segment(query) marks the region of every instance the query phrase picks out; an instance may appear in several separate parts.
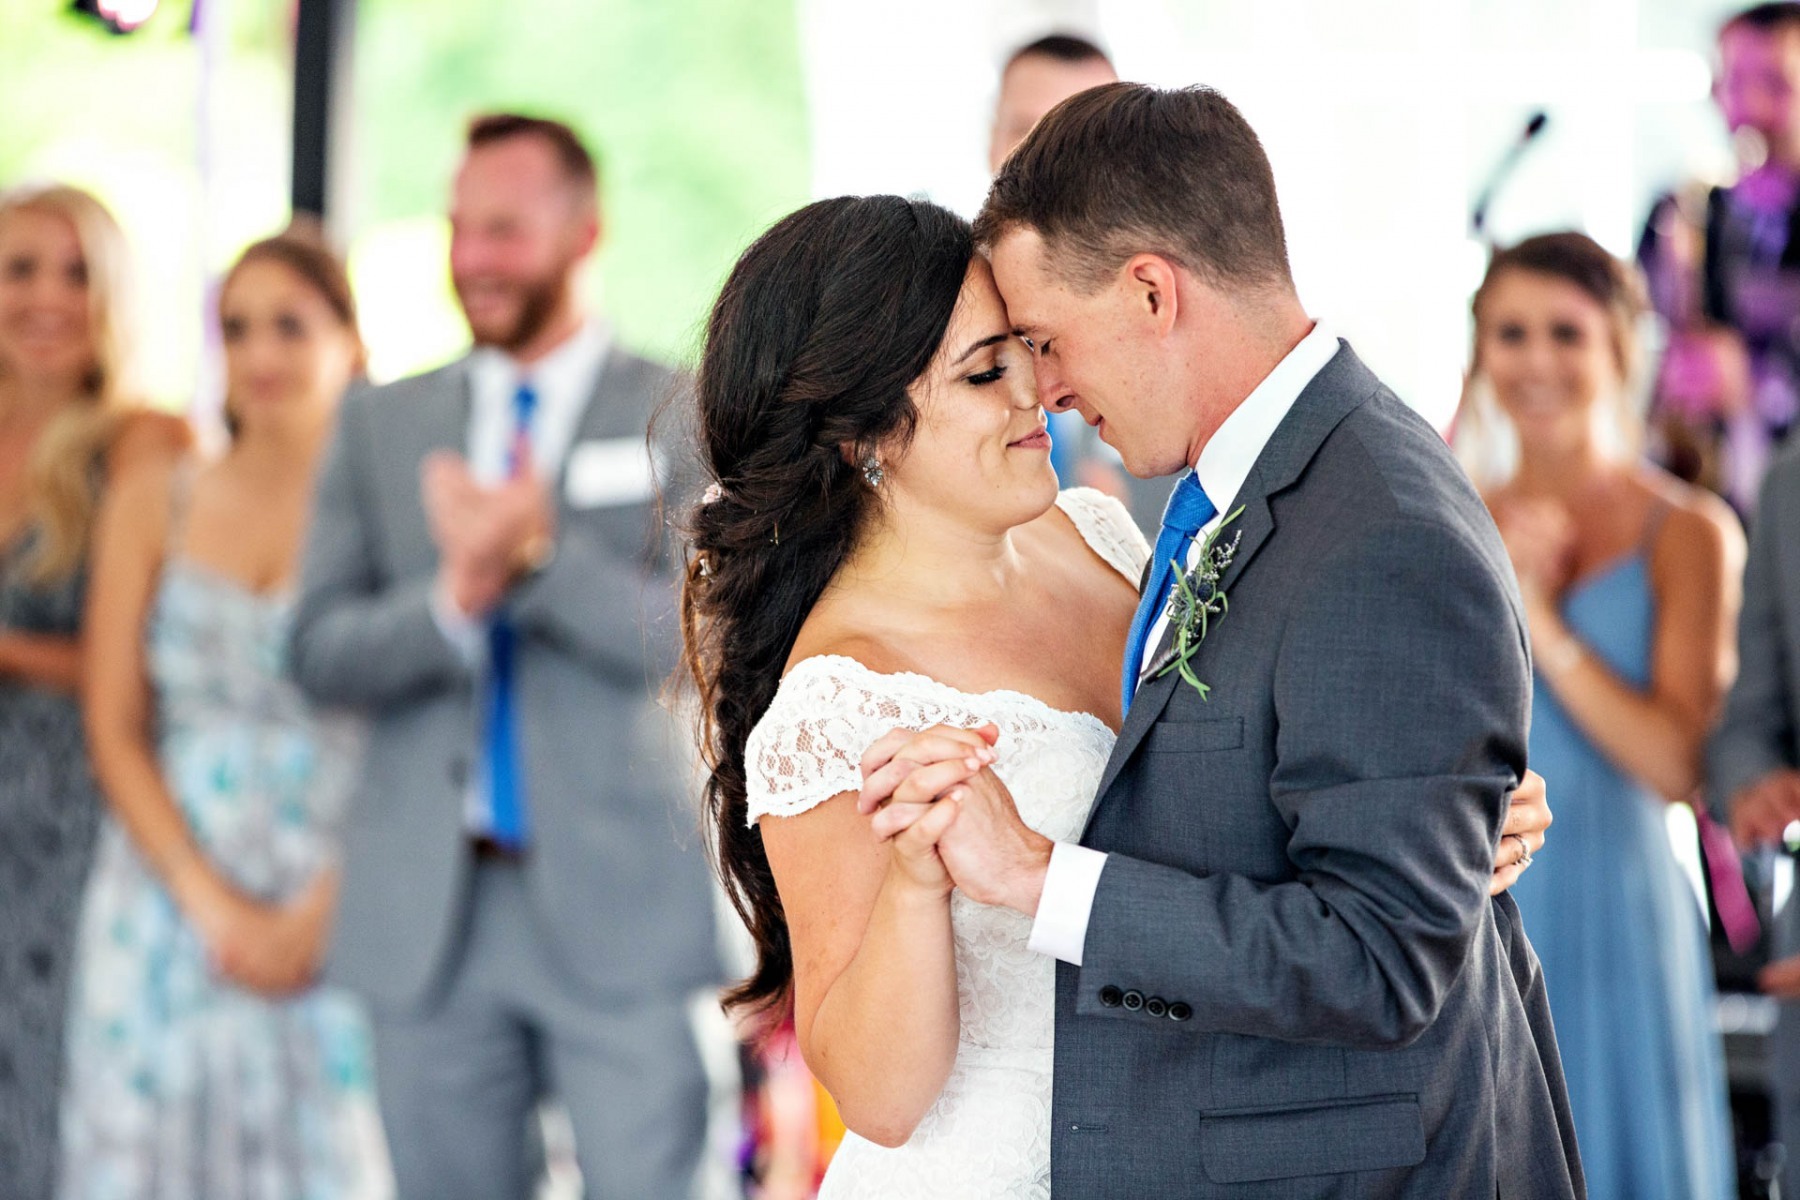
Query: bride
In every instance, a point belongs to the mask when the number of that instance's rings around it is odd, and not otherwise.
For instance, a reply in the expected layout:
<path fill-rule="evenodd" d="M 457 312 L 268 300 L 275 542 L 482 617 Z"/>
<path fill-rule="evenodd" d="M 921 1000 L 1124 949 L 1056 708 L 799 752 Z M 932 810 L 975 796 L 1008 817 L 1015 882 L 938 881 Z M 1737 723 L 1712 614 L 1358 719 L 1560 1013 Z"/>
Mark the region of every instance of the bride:
<path fill-rule="evenodd" d="M 925 201 L 851 196 L 811 204 L 773 226 L 738 261 L 710 317 L 697 388 L 699 448 L 713 485 L 690 519 L 691 563 L 682 605 L 688 664 L 702 702 L 707 811 L 724 880 L 757 945 L 755 972 L 726 996 L 728 1005 L 794 1017 L 801 1051 L 851 1130 L 830 1166 L 820 1197 L 1049 1196 L 1054 959 L 1029 948 L 1030 919 L 956 893 L 934 846 L 958 812 L 943 802 L 884 842 L 857 811 L 863 752 L 893 727 L 965 730 L 966 757 L 932 765 L 935 794 L 990 766 L 1020 803 L 1024 822 L 1055 841 L 1078 839 L 1120 722 L 1120 667 L 1149 547 L 1118 501 L 1086 489 L 1058 492 L 1030 359 L 962 219 Z M 1517 805 L 1506 827 L 1538 843 L 1549 814 L 1540 802 Z"/>

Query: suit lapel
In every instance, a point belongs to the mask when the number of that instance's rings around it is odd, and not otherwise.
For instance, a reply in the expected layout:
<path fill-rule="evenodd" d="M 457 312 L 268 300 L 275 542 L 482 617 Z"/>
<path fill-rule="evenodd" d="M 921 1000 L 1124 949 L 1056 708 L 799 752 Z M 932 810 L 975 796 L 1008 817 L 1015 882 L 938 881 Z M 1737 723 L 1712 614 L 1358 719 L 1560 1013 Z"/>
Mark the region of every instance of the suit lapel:
<path fill-rule="evenodd" d="M 1173 689 L 1173 684 L 1179 677 L 1173 673 L 1167 677 L 1146 679 L 1137 691 L 1104 770 L 1082 834 L 1084 840 L 1106 796 L 1120 772 L 1155 722 Z"/>
<path fill-rule="evenodd" d="M 455 371 L 455 386 L 448 390 L 447 403 L 436 406 L 430 412 L 425 431 L 428 450 L 449 449 L 460 455 L 467 455 L 473 414 L 473 382 L 470 358 L 464 358 Z"/>
<path fill-rule="evenodd" d="M 1242 533 L 1235 554 L 1218 587 L 1228 593 L 1276 531 L 1271 499 L 1298 483 L 1308 465 L 1336 426 L 1380 387 L 1379 381 L 1361 362 L 1346 343 L 1341 342 L 1339 351 L 1301 393 L 1258 457 L 1237 496 L 1223 512 L 1244 508 L 1232 527 Z M 1103 799 L 1156 720 L 1181 678 L 1176 671 L 1159 678 L 1156 674 L 1173 661 L 1175 629 L 1170 624 L 1150 659 L 1107 765 L 1089 819 L 1090 827 Z M 1229 615 L 1219 626 L 1222 637 L 1229 628 Z"/>
<path fill-rule="evenodd" d="M 627 368 L 627 359 L 616 345 L 608 348 L 588 398 L 585 403 L 558 468 L 556 487 L 559 505 L 566 507 L 567 471 L 576 448 L 584 442 L 608 438 L 615 433 L 613 407 L 606 402 L 606 397 L 613 393 L 621 381 L 620 376 Z"/>
<path fill-rule="evenodd" d="M 608 349 L 560 464 L 556 484 L 558 510 L 564 514 L 574 511 L 569 498 L 568 473 L 578 448 L 584 443 L 628 441 L 639 443 L 650 457 L 651 478 L 660 486 L 669 465 L 657 446 L 652 444 L 649 426 L 655 415 L 656 395 L 647 393 L 644 377 L 645 362 L 613 343 Z"/>
<path fill-rule="evenodd" d="M 1236 579 L 1274 531 L 1274 522 L 1267 495 L 1257 494 L 1233 504 L 1233 510 L 1241 504 L 1243 511 L 1221 536 L 1221 543 L 1228 543 L 1236 538 L 1236 548 L 1229 567 L 1219 581 L 1219 589 L 1227 594 Z M 1172 622 L 1167 626 L 1155 652 L 1150 658 L 1145 674 L 1153 677 L 1175 660 L 1175 629 Z M 1245 492 L 1251 492 L 1251 481 L 1247 480 Z"/>

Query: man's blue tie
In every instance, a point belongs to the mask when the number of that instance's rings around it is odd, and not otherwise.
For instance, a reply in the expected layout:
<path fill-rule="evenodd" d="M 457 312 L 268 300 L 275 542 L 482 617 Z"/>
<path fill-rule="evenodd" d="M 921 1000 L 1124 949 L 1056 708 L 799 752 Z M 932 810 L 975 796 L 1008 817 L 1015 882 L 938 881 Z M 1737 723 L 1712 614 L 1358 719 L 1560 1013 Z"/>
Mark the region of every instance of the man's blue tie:
<path fill-rule="evenodd" d="M 1122 681 L 1122 712 L 1128 712 L 1137 687 L 1148 635 L 1166 601 L 1175 579 L 1171 561 L 1184 564 L 1191 541 L 1200 529 L 1217 514 L 1217 510 L 1202 488 L 1195 473 L 1190 471 L 1175 487 L 1165 508 L 1161 530 L 1154 546 L 1149 577 L 1130 630 Z"/>
<path fill-rule="evenodd" d="M 488 836 L 503 847 L 523 851 L 528 841 L 524 772 L 522 768 L 514 695 L 516 631 L 503 607 L 489 621 L 484 745 L 488 791 Z M 530 428 L 538 397 L 528 383 L 521 382 L 514 396 L 512 436 L 508 447 L 508 477 L 517 477 L 524 468 L 530 451 Z"/>

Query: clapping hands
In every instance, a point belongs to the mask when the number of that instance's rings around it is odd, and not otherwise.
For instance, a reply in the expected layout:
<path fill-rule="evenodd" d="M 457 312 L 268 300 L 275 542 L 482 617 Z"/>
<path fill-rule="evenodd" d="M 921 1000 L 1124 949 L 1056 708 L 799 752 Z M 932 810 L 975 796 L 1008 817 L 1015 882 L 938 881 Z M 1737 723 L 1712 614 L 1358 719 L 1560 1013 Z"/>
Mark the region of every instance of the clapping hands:
<path fill-rule="evenodd" d="M 523 569 L 540 558 L 554 535 L 554 509 L 547 489 L 527 455 L 518 475 L 494 487 L 478 483 L 463 457 L 447 451 L 430 455 L 421 466 L 421 494 L 432 537 L 440 553 L 440 586 L 459 611 L 470 617 L 483 617 L 498 608 Z"/>
<path fill-rule="evenodd" d="M 892 841 L 899 867 L 918 882 L 941 881 L 946 890 L 952 885 L 979 903 L 1012 908 L 1029 916 L 1036 912 L 1053 843 L 1024 824 L 1010 793 L 992 770 L 1000 730 L 989 723 L 973 730 L 941 725 L 919 733 L 896 729 L 873 744 L 862 759 L 863 786 L 858 801 L 859 812 L 872 815 L 872 829 L 881 840 Z"/>
<path fill-rule="evenodd" d="M 1494 506 L 1495 521 L 1515 570 L 1528 611 L 1536 605 L 1553 603 L 1566 587 L 1574 569 L 1576 526 L 1566 507 L 1558 501 L 1540 497 L 1509 499 Z"/>
<path fill-rule="evenodd" d="M 1730 801 L 1730 829 L 1739 845 L 1747 848 L 1766 843 L 1781 843 L 1788 825 L 1800 820 L 1800 772 L 1784 768 L 1769 772 L 1738 791 Z"/>

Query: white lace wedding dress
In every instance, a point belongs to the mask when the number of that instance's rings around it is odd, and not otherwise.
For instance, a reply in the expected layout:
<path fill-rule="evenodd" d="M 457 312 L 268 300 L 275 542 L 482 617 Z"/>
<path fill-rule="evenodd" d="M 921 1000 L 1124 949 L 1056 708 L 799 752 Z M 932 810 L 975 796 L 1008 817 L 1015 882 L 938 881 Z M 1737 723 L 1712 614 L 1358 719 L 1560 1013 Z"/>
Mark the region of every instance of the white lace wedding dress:
<path fill-rule="evenodd" d="M 819 1200 L 946 1200 L 957 1196 L 990 1200 L 1042 1200 L 1049 1196 L 1054 960 L 1027 949 L 1031 920 L 1011 910 L 982 906 L 956 893 L 951 899 L 961 1019 L 957 1057 L 943 1091 L 906 1144 L 890 1150 L 849 1133 L 833 1158 Z M 965 693 L 918 674 L 879 674 L 846 657 L 820 656 L 796 663 L 746 744 L 750 821 L 767 814 L 791 816 L 860 786 L 859 757 L 874 740 L 894 727 L 921 729 L 937 724 L 972 727 L 992 720 L 1001 730 L 994 770 L 1014 795 L 1025 823 L 1054 840 L 1075 840 L 1083 827 L 1115 736 L 1104 723 L 1090 714 L 1064 712 L 1016 691 Z M 1071 489 L 1056 501 L 1096 553 L 1135 586 L 1150 548 L 1120 503 L 1091 489 Z"/>

